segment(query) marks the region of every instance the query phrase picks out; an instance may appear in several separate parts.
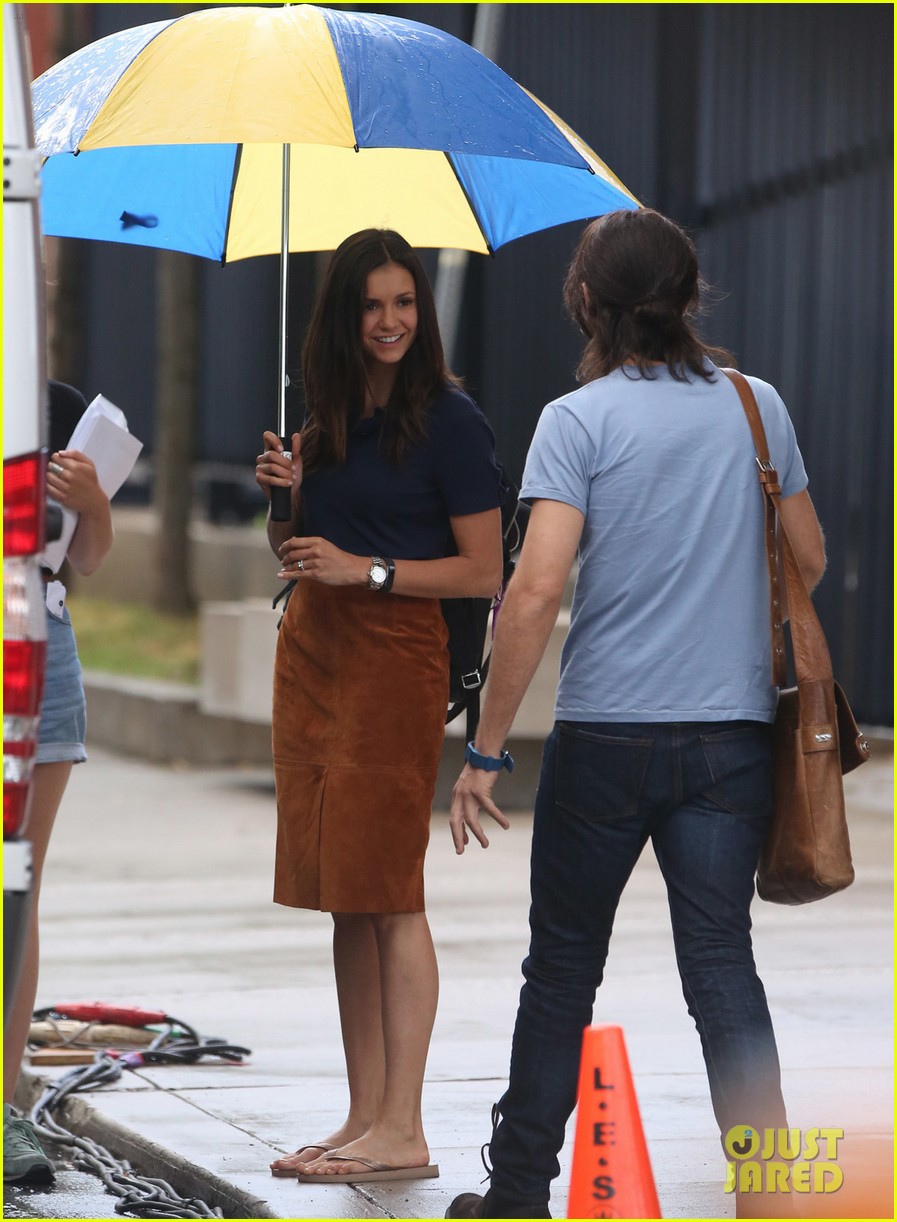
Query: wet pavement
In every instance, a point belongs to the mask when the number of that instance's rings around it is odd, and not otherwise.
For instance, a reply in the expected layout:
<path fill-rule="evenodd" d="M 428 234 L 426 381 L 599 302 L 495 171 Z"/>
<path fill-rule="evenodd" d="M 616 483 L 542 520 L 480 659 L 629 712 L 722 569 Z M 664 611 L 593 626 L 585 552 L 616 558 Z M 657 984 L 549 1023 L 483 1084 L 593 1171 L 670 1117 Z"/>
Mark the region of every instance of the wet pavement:
<path fill-rule="evenodd" d="M 111 1219 L 122 1216 L 114 1212 L 116 1198 L 106 1190 L 103 1184 L 97 1177 L 73 1168 L 68 1152 L 62 1147 L 45 1141 L 44 1148 L 55 1164 L 56 1174 L 53 1184 L 4 1184 L 3 1197 L 3 1218 Z"/>
<path fill-rule="evenodd" d="M 329 917 L 276 907 L 270 900 L 275 818 L 270 774 L 265 770 L 156 767 L 93 748 L 90 763 L 74 771 L 48 857 L 42 905 L 43 966 L 38 1005 L 92 1000 L 164 1010 L 198 1029 L 254 1049 L 247 1065 L 150 1066 L 82 1097 L 100 1130 L 130 1141 L 128 1156 L 143 1151 L 184 1174 L 191 1192 L 233 1217 L 326 1218 L 438 1218 L 459 1191 L 477 1190 L 483 1176 L 479 1148 L 489 1135 L 489 1106 L 503 1091 L 526 937 L 530 813 L 511 811 L 511 830 L 493 835 L 491 848 L 454 855 L 444 812 L 434 814 L 427 878 L 428 907 L 441 968 L 441 1000 L 423 1095 L 427 1134 L 440 1179 L 399 1184 L 307 1186 L 269 1176 L 269 1160 L 326 1134 L 342 1117 L 345 1095 L 331 963 Z M 857 883 L 839 896 L 798 909 L 755 903 L 755 949 L 777 1028 L 792 1125 L 839 1125 L 874 1148 L 875 1202 L 886 1201 L 888 1210 L 863 1216 L 894 1216 L 889 1186 L 892 1144 L 892 770 L 887 752 L 847 779 Z M 664 1217 L 732 1217 L 698 1040 L 684 1005 L 675 968 L 663 882 L 649 849 L 624 894 L 594 1022 L 622 1025 Z M 103 1192 L 105 1212 L 65 1178 L 52 1217 L 114 1217 L 114 1200 Z M 551 1209 L 564 1215 L 574 1135 L 571 1123 Z M 9 1208 L 35 1210 L 10 1216 L 43 1216 L 41 1196 L 14 1193 Z"/>
<path fill-rule="evenodd" d="M 62 1168 L 57 1173 L 54 1185 L 50 1187 L 4 1185 L 3 1202 L 3 1217 L 9 1219 L 48 1218 L 75 1219 L 110 1219 L 122 1217 L 114 1212 L 115 1198 L 107 1192 L 99 1180 L 82 1172 Z"/>

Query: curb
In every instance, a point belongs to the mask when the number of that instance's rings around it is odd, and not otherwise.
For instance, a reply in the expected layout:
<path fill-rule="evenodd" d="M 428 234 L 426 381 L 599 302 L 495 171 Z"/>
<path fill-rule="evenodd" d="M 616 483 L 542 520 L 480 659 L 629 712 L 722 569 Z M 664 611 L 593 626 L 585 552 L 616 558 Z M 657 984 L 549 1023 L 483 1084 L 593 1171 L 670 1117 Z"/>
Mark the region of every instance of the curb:
<path fill-rule="evenodd" d="M 104 1115 L 82 1097 L 70 1094 L 54 1113 L 75 1135 L 89 1138 L 105 1148 L 118 1159 L 126 1160 L 139 1174 L 164 1180 L 183 1198 L 201 1200 L 211 1208 L 219 1208 L 227 1219 L 249 1219 L 276 1218 L 281 1216 L 272 1212 L 265 1201 L 236 1187 L 220 1177 L 151 1141 Z M 59 1082 L 23 1070 L 16 1102 L 27 1115 L 45 1090 Z"/>
<path fill-rule="evenodd" d="M 270 725 L 210 714 L 200 708 L 198 687 L 86 670 L 83 677 L 88 709 L 87 749 L 96 746 L 151 763 L 213 768 L 239 766 L 269 768 L 273 782 Z M 514 773 L 502 777 L 502 805 L 509 810 L 531 809 L 540 774 L 543 737 L 513 737 L 507 744 L 517 764 Z M 459 728 L 452 727 L 444 742 L 433 805 L 435 811 L 448 811 L 451 801 L 451 791 L 464 762 L 464 739 Z"/>
<path fill-rule="evenodd" d="M 85 670 L 83 680 L 88 703 L 88 749 L 91 744 L 154 763 L 176 763 L 199 767 L 244 766 L 271 766 L 271 724 L 208 713 L 201 708 L 199 686 Z M 526 761 L 525 789 L 532 795 L 537 784 L 545 735 L 512 735 L 509 744 L 513 755 Z M 444 774 L 436 792 L 450 793 L 449 772 L 452 784 L 464 762 L 463 716 L 446 733 L 443 756 Z M 893 727 L 861 726 L 875 754 L 892 755 L 895 747 Z M 504 778 L 504 793 L 511 793 L 508 778 Z"/>
<path fill-rule="evenodd" d="M 204 713 L 199 706 L 199 688 L 189 685 L 85 670 L 83 675 L 88 711 L 88 752 L 91 745 L 106 747 L 125 755 L 160 764 L 173 763 L 199 767 L 216 767 L 236 765 L 260 766 L 271 762 L 271 726 Z"/>

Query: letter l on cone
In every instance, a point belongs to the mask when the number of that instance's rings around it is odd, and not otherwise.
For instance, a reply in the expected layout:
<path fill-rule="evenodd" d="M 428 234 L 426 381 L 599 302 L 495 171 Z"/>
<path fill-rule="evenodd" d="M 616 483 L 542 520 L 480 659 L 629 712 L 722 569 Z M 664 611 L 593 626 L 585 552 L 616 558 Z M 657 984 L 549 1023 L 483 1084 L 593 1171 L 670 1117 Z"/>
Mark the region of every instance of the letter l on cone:
<path fill-rule="evenodd" d="M 621 1027 L 616 1026 L 586 1027 L 583 1038 L 576 1128 L 567 1218 L 602 1218 L 650 1219 L 661 1217 L 660 1209 Z"/>

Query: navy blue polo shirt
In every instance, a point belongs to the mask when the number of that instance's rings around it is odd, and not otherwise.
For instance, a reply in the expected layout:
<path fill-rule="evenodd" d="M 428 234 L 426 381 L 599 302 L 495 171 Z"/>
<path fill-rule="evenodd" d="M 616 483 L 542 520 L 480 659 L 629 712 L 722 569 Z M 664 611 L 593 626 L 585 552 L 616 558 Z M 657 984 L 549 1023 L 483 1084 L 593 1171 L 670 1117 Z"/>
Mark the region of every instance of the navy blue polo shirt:
<path fill-rule="evenodd" d="M 340 549 L 355 555 L 381 554 L 394 559 L 431 559 L 444 557 L 451 534 L 449 518 L 483 512 L 500 506 L 499 471 L 494 455 L 494 437 L 487 420 L 473 400 L 459 388 L 447 387 L 437 395 L 425 418 L 426 439 L 407 447 L 400 466 L 390 459 L 385 411 L 379 409 L 373 417 L 360 420 L 348 439 L 346 463 L 316 470 L 302 479 L 303 535 L 323 537 Z"/>

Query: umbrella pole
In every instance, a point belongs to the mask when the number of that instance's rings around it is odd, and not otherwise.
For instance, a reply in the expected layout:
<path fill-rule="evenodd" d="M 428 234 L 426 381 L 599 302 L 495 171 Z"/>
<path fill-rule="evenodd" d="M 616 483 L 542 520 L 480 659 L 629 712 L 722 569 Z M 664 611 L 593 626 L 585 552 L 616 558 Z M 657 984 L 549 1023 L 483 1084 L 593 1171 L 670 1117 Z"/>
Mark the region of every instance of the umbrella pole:
<path fill-rule="evenodd" d="M 290 442 L 286 432 L 286 392 L 288 381 L 286 366 L 289 233 L 290 181 L 290 143 L 284 143 L 283 148 L 282 206 L 280 276 L 279 349 L 278 369 L 279 373 L 278 430 L 285 452 L 289 452 Z M 271 515 L 272 521 L 290 521 L 292 516 L 291 493 L 290 488 L 272 487 Z"/>

